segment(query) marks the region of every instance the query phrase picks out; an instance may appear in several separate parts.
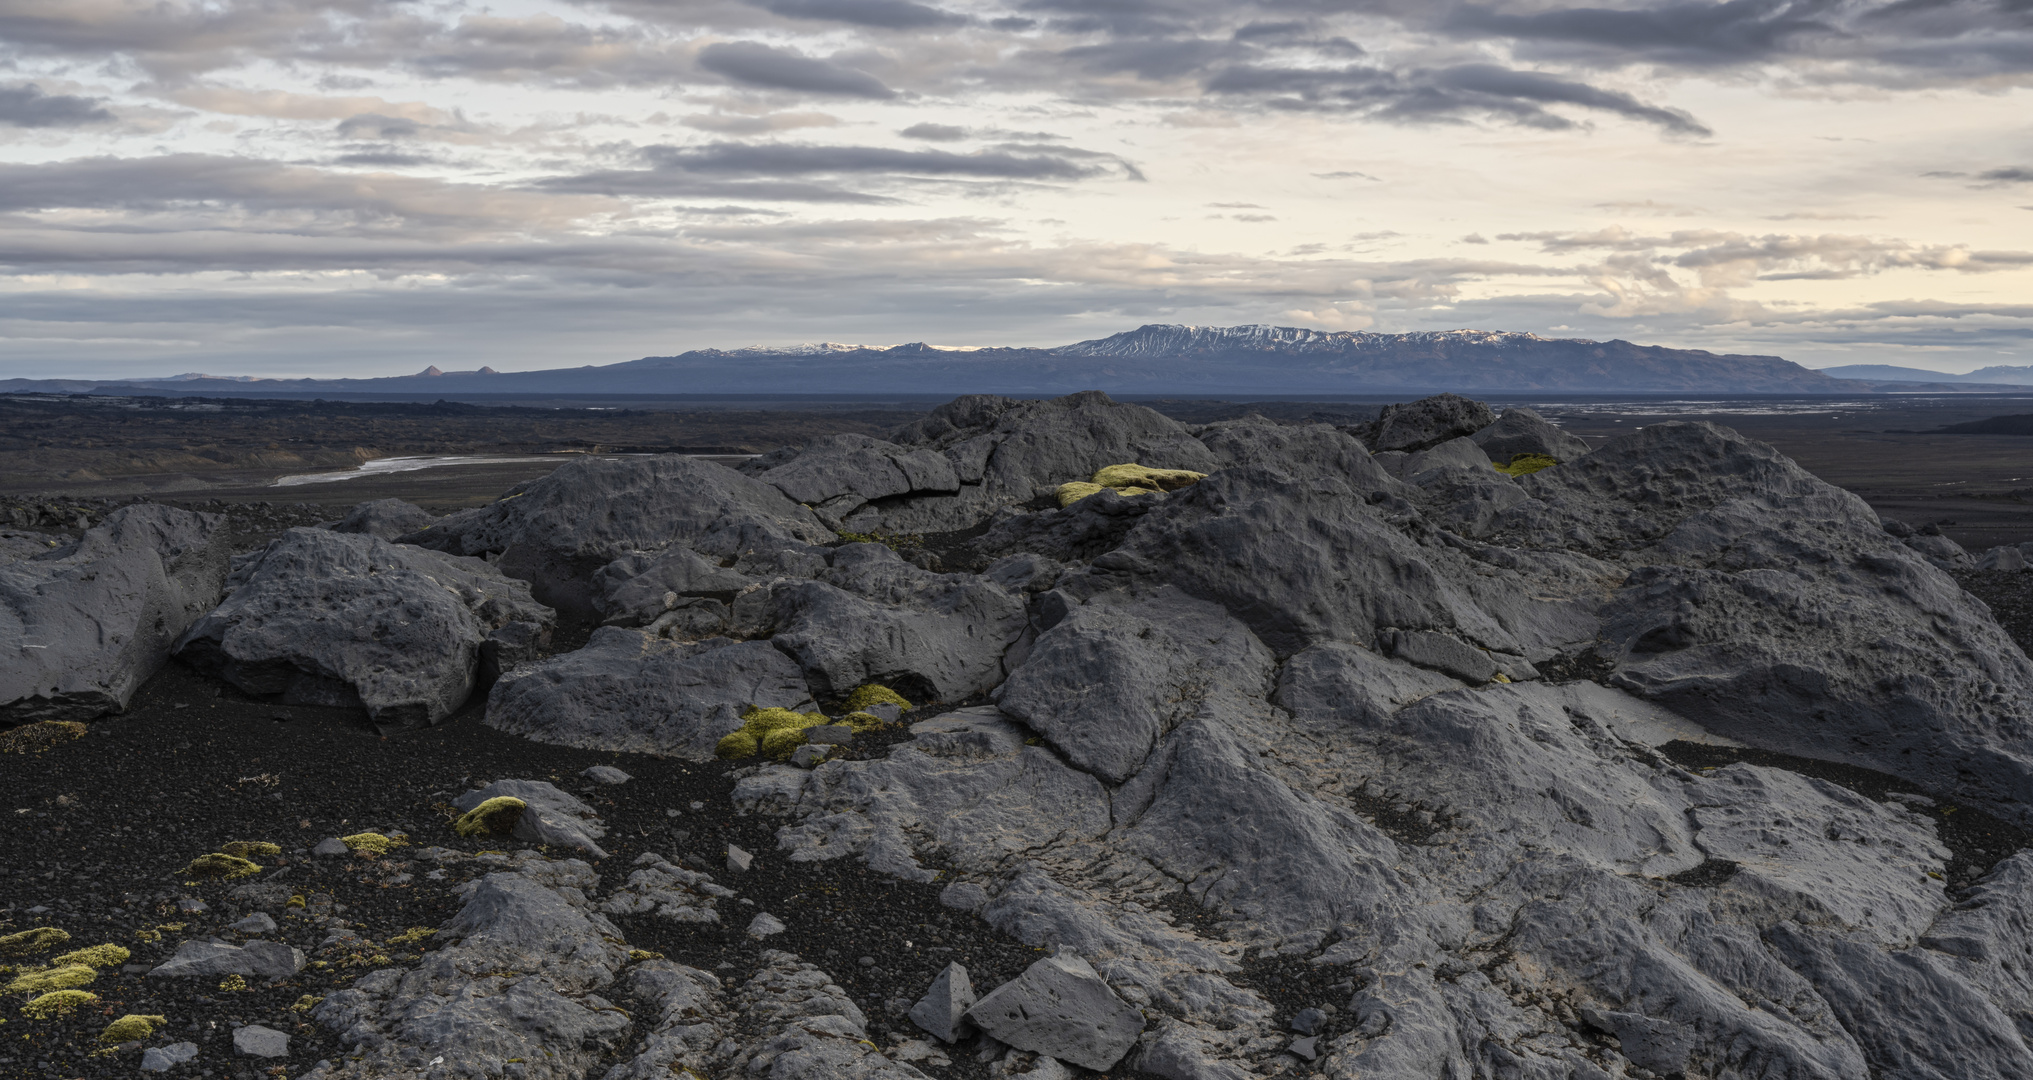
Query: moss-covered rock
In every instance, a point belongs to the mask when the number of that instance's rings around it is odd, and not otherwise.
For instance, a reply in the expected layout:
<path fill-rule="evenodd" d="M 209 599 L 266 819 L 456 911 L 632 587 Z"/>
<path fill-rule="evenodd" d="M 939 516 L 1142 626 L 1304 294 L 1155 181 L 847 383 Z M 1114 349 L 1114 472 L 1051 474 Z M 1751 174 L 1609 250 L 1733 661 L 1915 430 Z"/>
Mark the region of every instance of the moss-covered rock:
<path fill-rule="evenodd" d="M 737 759 L 762 754 L 781 760 L 786 759 L 806 741 L 805 729 L 831 722 L 821 713 L 800 713 L 784 708 L 751 708 L 742 715 L 743 728 L 722 738 L 716 746 L 716 755 L 725 759 Z"/>
<path fill-rule="evenodd" d="M 1496 470 L 1515 477 L 1526 475 L 1560 464 L 1560 460 L 1544 454 L 1530 453 L 1521 453 L 1512 457 L 1507 463 L 1492 465 Z"/>
<path fill-rule="evenodd" d="M 182 874 L 187 877 L 201 879 L 234 880 L 260 873 L 265 868 L 247 859 L 223 853 L 211 853 L 195 859 L 183 869 Z"/>
<path fill-rule="evenodd" d="M 1080 500 L 1107 490 L 1100 485 L 1082 481 L 1074 481 L 1060 485 L 1056 490 L 1055 494 L 1059 507 L 1065 508 Z"/>
<path fill-rule="evenodd" d="M 485 800 L 462 815 L 452 824 L 456 835 L 469 838 L 510 835 L 527 809 L 527 803 L 518 798 L 499 796 Z"/>
<path fill-rule="evenodd" d="M 1132 463 L 1107 466 L 1097 471 L 1091 478 L 1091 482 L 1102 487 L 1113 488 L 1126 493 L 1126 489 L 1142 489 L 1168 492 L 1193 485 L 1205 478 L 1206 474 L 1189 470 L 1159 469 Z"/>
<path fill-rule="evenodd" d="M 92 984 L 99 974 L 94 968 L 80 963 L 60 967 L 48 968 L 21 973 L 6 985 L 4 993 L 40 993 L 66 989 Z"/>
<path fill-rule="evenodd" d="M 99 1001 L 97 994 L 73 989 L 67 989 L 44 994 L 27 1003 L 22 1009 L 23 1013 L 33 1018 L 46 1020 L 70 1015 L 80 1009 L 97 1005 Z"/>
<path fill-rule="evenodd" d="M 69 942 L 72 936 L 62 929 L 44 926 L 0 937 L 0 957 L 13 958 L 29 957 Z"/>
<path fill-rule="evenodd" d="M 0 731 L 0 753 L 39 753 L 83 736 L 88 731 L 85 724 L 73 721 L 43 721 Z"/>
<path fill-rule="evenodd" d="M 856 711 L 839 718 L 837 722 L 851 727 L 857 735 L 883 729 L 889 724 L 880 717 L 870 713 Z"/>
<path fill-rule="evenodd" d="M 130 951 L 123 946 L 108 943 L 72 951 L 51 958 L 50 965 L 57 966 L 83 965 L 97 969 L 111 968 L 124 963 L 131 957 Z"/>
<path fill-rule="evenodd" d="M 848 696 L 845 706 L 851 713 L 858 713 L 880 704 L 891 704 L 908 711 L 913 705 L 901 695 L 888 687 L 877 684 L 867 684 L 857 688 Z"/>
<path fill-rule="evenodd" d="M 218 848 L 221 853 L 240 858 L 247 859 L 257 856 L 280 856 L 282 849 L 276 843 L 253 841 L 232 841 Z"/>
<path fill-rule="evenodd" d="M 351 850 L 357 852 L 364 851 L 374 855 L 383 855 L 394 848 L 408 845 L 407 840 L 372 832 L 364 832 L 338 838 Z"/>
<path fill-rule="evenodd" d="M 109 1023 L 98 1038 L 101 1043 L 126 1043 L 148 1038 L 158 1028 L 167 1024 L 167 1018 L 161 1015 L 128 1014 Z"/>

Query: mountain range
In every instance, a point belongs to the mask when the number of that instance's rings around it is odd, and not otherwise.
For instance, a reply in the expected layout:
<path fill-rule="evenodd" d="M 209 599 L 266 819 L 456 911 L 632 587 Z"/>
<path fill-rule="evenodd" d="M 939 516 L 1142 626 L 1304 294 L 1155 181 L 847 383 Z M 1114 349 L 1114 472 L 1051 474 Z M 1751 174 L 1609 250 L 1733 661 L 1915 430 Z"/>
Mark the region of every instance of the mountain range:
<path fill-rule="evenodd" d="M 413 375 L 375 378 L 262 379 L 191 374 L 153 380 L 0 380 L 0 392 L 131 392 L 302 397 L 324 394 L 452 395 L 993 393 L 1033 397 L 1089 389 L 1144 395 L 1366 394 L 1440 390 L 1483 392 L 1825 394 L 1867 392 L 1886 382 L 1907 390 L 1914 379 L 1859 369 L 1854 379 L 1812 370 L 1775 356 L 1728 354 L 1610 341 L 1546 338 L 1531 333 L 1466 330 L 1402 333 L 1336 332 L 1264 325 L 1225 327 L 1149 324 L 1128 332 L 1053 348 L 1015 347 L 955 348 L 913 343 L 885 347 L 830 343 L 728 350 L 705 349 L 597 366 L 517 372 L 427 370 Z M 1928 376 L 1925 382 L 1967 384 L 1973 379 L 1900 368 L 1883 369 Z"/>
<path fill-rule="evenodd" d="M 1871 364 L 1867 365 L 1850 365 L 1821 369 L 1823 373 L 1838 379 L 1864 380 L 1884 382 L 1910 382 L 2033 386 L 2033 365 L 2017 366 L 1997 365 L 1962 374 L 1952 374 L 1900 366 Z"/>

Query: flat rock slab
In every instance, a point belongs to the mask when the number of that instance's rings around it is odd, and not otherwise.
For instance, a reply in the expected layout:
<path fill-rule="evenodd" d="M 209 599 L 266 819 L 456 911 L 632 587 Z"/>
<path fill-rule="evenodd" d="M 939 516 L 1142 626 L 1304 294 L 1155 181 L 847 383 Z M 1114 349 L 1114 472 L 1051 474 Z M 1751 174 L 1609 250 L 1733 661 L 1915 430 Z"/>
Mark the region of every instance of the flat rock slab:
<path fill-rule="evenodd" d="M 172 958 L 147 973 L 151 977 L 200 977 L 234 975 L 269 977 L 289 977 L 304 968 L 305 958 L 300 950 L 282 943 L 263 941 L 252 941 L 236 946 L 208 942 L 188 941 L 181 944 Z"/>
<path fill-rule="evenodd" d="M 1100 1071 L 1110 1069 L 1134 1045 L 1144 1023 L 1141 1013 L 1114 993 L 1086 960 L 1062 948 L 1055 956 L 1034 963 L 1023 974 L 990 992 L 964 1014 L 989 1036 L 1008 1045 Z"/>
<path fill-rule="evenodd" d="M 248 1025 L 235 1030 L 233 1034 L 234 1045 L 237 1052 L 243 1055 L 266 1058 L 288 1057 L 289 1036 L 282 1032 L 259 1025 Z"/>

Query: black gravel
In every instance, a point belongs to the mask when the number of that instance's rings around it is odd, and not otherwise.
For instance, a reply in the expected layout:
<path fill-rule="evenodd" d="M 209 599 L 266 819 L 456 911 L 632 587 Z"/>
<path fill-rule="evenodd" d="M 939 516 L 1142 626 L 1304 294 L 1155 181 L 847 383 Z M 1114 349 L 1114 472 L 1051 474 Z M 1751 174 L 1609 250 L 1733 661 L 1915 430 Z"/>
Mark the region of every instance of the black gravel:
<path fill-rule="evenodd" d="M 1039 952 L 937 902 L 942 885 L 898 882 L 850 861 L 792 865 L 775 848 L 774 833 L 783 818 L 737 815 L 729 799 L 734 765 L 544 746 L 485 728 L 478 701 L 437 727 L 380 734 L 352 712 L 260 702 L 174 663 L 143 687 L 126 715 L 92 723 L 86 736 L 37 755 L 0 755 L 7 782 L 0 803 L 0 935 L 43 924 L 68 930 L 72 948 L 111 942 L 133 950 L 129 971 L 106 971 L 90 988 L 102 1005 L 62 1021 L 37 1021 L 18 1014 L 25 995 L 8 995 L 0 1010 L 0 1078 L 133 1076 L 139 1049 L 94 1057 L 103 1026 L 124 1013 L 163 1014 L 170 1024 L 148 1044 L 197 1041 L 202 1059 L 176 1074 L 254 1079 L 279 1064 L 292 1076 L 342 1052 L 333 1035 L 289 1008 L 305 995 L 322 996 L 407 953 L 385 940 L 411 928 L 436 926 L 458 909 L 452 891 L 470 873 L 455 862 L 443 882 L 423 877 L 434 865 L 403 857 L 316 859 L 305 852 L 322 837 L 366 831 L 407 832 L 413 843 L 479 851 L 488 843 L 460 839 L 449 830 L 449 800 L 474 786 L 502 778 L 546 779 L 594 804 L 610 828 L 599 869 L 609 888 L 625 878 L 635 855 L 648 851 L 700 865 L 756 906 L 723 901 L 724 928 L 677 925 L 642 916 L 618 919 L 632 944 L 713 971 L 734 984 L 754 971 L 763 947 L 743 935 L 751 911 L 769 910 L 792 928 L 767 942 L 826 968 L 864 1011 L 877 1041 L 915 1031 L 901 1014 L 950 960 L 960 959 L 983 991 L 1020 972 Z M 284 918 L 279 937 L 329 965 L 245 990 L 223 991 L 214 979 L 146 979 L 139 973 L 167 958 L 183 939 L 240 940 L 224 927 L 257 907 L 228 898 L 233 883 L 186 884 L 183 866 L 232 840 L 271 841 L 285 849 L 260 879 L 286 886 L 384 946 L 336 956 L 314 951 L 328 931 L 301 916 Z M 231 1029 L 255 1022 L 292 1034 L 290 1059 L 254 1065 L 231 1054 Z M 614 764 L 635 777 L 620 787 L 596 785 L 577 776 L 592 764 Z M 747 875 L 724 869 L 730 842 L 756 855 Z M 956 1053 L 950 1077 L 980 1075 L 986 1067 Z M 201 915 L 179 910 L 191 898 L 210 905 Z"/>

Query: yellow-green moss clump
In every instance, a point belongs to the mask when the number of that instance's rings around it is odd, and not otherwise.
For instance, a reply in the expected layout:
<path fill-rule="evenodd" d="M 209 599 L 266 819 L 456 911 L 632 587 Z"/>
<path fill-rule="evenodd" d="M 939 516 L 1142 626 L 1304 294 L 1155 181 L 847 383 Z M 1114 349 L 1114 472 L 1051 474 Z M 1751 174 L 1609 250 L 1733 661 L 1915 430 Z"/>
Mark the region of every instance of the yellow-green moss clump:
<path fill-rule="evenodd" d="M 225 855 L 246 859 L 256 856 L 279 856 L 283 850 L 276 843 L 252 841 L 233 841 L 221 846 L 218 850 Z"/>
<path fill-rule="evenodd" d="M 406 840 L 371 832 L 364 832 L 338 838 L 353 852 L 364 851 L 374 855 L 383 855 L 393 848 L 408 845 Z"/>
<path fill-rule="evenodd" d="M 161 1015 L 128 1014 L 110 1023 L 99 1036 L 99 1041 L 106 1043 L 125 1043 L 145 1039 L 152 1035 L 156 1029 L 168 1023 L 166 1017 Z"/>
<path fill-rule="evenodd" d="M 868 684 L 857 688 L 848 696 L 845 706 L 851 712 L 861 712 L 879 704 L 892 704 L 904 710 L 909 710 L 914 706 L 901 695 L 885 686 L 874 684 Z"/>
<path fill-rule="evenodd" d="M 229 976 L 219 984 L 219 990 L 226 992 L 236 992 L 248 990 L 248 985 L 242 976 L 236 974 Z"/>
<path fill-rule="evenodd" d="M 416 927 L 399 934 L 388 938 L 385 944 L 397 946 L 406 945 L 421 942 L 437 934 L 437 929 L 422 927 Z"/>
<path fill-rule="evenodd" d="M 49 950 L 70 941 L 72 936 L 57 927 L 37 927 L 0 938 L 0 957 L 15 958 L 26 957 Z"/>
<path fill-rule="evenodd" d="M 524 801 L 513 797 L 500 796 L 485 800 L 454 821 L 453 830 L 457 835 L 468 838 L 507 835 L 513 831 L 528 806 Z"/>
<path fill-rule="evenodd" d="M 840 717 L 837 722 L 851 727 L 856 734 L 861 734 L 882 729 L 889 725 L 878 716 L 865 712 L 853 712 Z"/>
<path fill-rule="evenodd" d="M 741 729 L 722 738 L 716 746 L 716 756 L 727 759 L 735 759 L 763 754 L 779 760 L 788 759 L 797 747 L 806 741 L 805 729 L 829 723 L 829 719 L 820 713 L 799 713 L 783 708 L 752 708 L 742 715 L 744 723 Z"/>
<path fill-rule="evenodd" d="M 194 860 L 182 870 L 184 876 L 205 879 L 235 880 L 260 873 L 265 868 L 244 858 L 222 853 L 210 853 Z"/>
<path fill-rule="evenodd" d="M 22 1012 L 35 1019 L 49 1019 L 67 1016 L 80 1009 L 96 1005 L 99 1001 L 98 996 L 89 992 L 72 989 L 67 989 L 45 994 L 32 1000 L 23 1007 Z"/>
<path fill-rule="evenodd" d="M 1125 497 L 1173 491 L 1197 483 L 1207 474 L 1185 470 L 1158 469 L 1134 463 L 1107 466 L 1097 471 L 1089 481 L 1075 481 L 1061 485 L 1056 492 L 1057 501 L 1062 508 L 1110 488 Z"/>
<path fill-rule="evenodd" d="M 1492 465 L 1496 470 L 1515 477 L 1526 475 L 1560 464 L 1559 460 L 1548 455 L 1532 453 L 1521 453 L 1512 457 L 1507 464 Z"/>
<path fill-rule="evenodd" d="M 125 963 L 131 956 L 131 951 L 119 945 L 109 943 L 76 950 L 53 957 L 48 962 L 53 966 L 82 965 L 97 969 L 109 968 Z"/>
<path fill-rule="evenodd" d="M 1206 474 L 1187 470 L 1158 469 L 1131 463 L 1104 467 L 1091 477 L 1091 482 L 1100 486 L 1118 489 L 1135 488 L 1168 492 L 1193 485 L 1205 478 Z"/>
<path fill-rule="evenodd" d="M 38 753 L 81 737 L 88 731 L 85 724 L 73 721 L 44 721 L 13 728 L 0 733 L 0 753 Z"/>
<path fill-rule="evenodd" d="M 96 980 L 98 972 L 93 968 L 82 963 L 27 972 L 17 975 L 3 990 L 7 993 L 39 993 L 67 989 L 90 984 Z"/>

